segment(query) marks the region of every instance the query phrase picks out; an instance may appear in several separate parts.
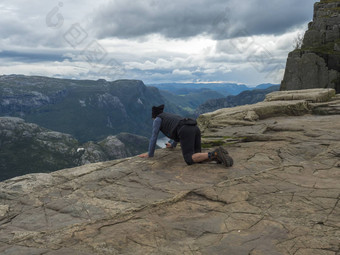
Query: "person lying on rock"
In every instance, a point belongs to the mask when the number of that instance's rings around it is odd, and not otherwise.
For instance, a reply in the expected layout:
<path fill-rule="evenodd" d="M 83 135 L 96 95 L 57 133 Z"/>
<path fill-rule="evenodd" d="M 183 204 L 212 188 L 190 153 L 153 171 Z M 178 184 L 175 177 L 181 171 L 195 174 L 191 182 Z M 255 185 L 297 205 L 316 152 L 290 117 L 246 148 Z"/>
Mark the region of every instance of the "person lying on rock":
<path fill-rule="evenodd" d="M 207 161 L 215 161 L 228 167 L 233 166 L 233 160 L 225 149 L 220 147 L 211 152 L 201 152 L 201 133 L 199 128 L 198 128 L 196 120 L 188 118 L 184 118 L 178 115 L 164 112 L 164 104 L 159 106 L 153 106 L 152 109 L 153 126 L 152 135 L 150 140 L 148 153 L 141 154 L 139 157 L 144 158 L 153 157 L 159 132 L 160 131 L 169 138 L 173 140 L 173 143 L 169 141 L 166 145 L 167 148 L 175 148 L 178 142 L 180 142 L 182 152 L 185 162 L 189 165 L 196 163 Z"/>

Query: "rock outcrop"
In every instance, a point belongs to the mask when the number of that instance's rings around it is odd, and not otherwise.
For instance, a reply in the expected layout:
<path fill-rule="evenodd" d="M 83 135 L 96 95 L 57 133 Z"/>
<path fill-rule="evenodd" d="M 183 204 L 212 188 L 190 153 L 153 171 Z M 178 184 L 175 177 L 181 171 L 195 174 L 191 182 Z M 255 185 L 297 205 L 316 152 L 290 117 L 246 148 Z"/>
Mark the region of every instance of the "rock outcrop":
<path fill-rule="evenodd" d="M 5 255 L 38 254 L 48 255 L 139 254 L 193 254 L 308 255 L 340 255 L 340 107 L 340 97 L 330 90 L 316 92 L 312 97 L 309 92 L 301 92 L 297 100 L 293 100 L 291 93 L 268 95 L 268 101 L 254 105 L 221 110 L 200 116 L 199 120 L 205 146 L 218 143 L 228 149 L 236 164 L 229 169 L 213 163 L 206 163 L 187 166 L 183 160 L 179 148 L 156 150 L 155 158 L 143 159 L 136 157 L 88 165 L 46 174 L 33 174 L 19 177 L 0 183 L 0 253 Z"/>
<path fill-rule="evenodd" d="M 49 130 L 32 123 L 26 123 L 23 119 L 11 117 L 0 117 L 0 181 L 14 177 L 30 173 L 44 172 L 45 173 L 86 164 L 128 157 L 142 153 L 148 148 L 148 138 L 126 133 L 122 133 L 115 136 L 110 136 L 99 142 L 90 142 L 83 144 L 70 135 Z"/>
<path fill-rule="evenodd" d="M 281 90 L 294 90 L 314 88 L 334 88 L 338 94 L 340 91 L 340 10 L 340 1 L 336 0 L 322 0 L 314 4 L 314 13 L 313 22 L 309 23 L 308 29 L 305 33 L 301 49 L 297 49 L 290 53 L 288 57 L 284 78 L 281 84 Z"/>
<path fill-rule="evenodd" d="M 98 142 L 89 142 L 84 145 L 84 150 L 80 158 L 80 165 L 105 161 L 124 158 L 134 156 L 140 154 L 144 152 L 148 149 L 149 141 L 146 137 L 136 135 L 127 133 L 121 133 L 115 136 L 109 136 L 103 140 Z"/>

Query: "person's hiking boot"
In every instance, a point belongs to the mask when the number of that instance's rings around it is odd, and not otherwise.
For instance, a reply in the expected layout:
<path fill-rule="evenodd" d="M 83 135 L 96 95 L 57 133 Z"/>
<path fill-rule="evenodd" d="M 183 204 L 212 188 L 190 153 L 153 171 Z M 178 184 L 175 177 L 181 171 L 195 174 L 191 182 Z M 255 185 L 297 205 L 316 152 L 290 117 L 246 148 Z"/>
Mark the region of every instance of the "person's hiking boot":
<path fill-rule="evenodd" d="M 227 150 L 222 147 L 219 147 L 219 148 L 222 152 L 223 153 L 224 153 L 226 161 L 226 163 L 223 163 L 228 167 L 234 166 L 233 165 L 234 162 L 233 159 L 229 154 Z"/>
<path fill-rule="evenodd" d="M 233 160 L 230 156 L 228 152 L 228 151 L 221 147 L 218 148 L 212 152 L 209 152 L 208 157 L 209 155 L 209 160 L 216 161 L 217 163 L 225 165 L 227 167 L 231 167 L 233 164 Z"/>

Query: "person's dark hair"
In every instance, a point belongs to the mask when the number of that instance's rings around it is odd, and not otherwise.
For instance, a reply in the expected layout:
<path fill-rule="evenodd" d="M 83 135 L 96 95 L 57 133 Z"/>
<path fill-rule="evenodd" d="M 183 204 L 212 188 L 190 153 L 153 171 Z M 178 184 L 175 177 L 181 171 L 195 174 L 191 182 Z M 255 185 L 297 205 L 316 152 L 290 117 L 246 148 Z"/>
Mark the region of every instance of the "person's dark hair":
<path fill-rule="evenodd" d="M 164 105 L 159 105 L 161 106 L 153 106 L 152 109 L 152 118 L 156 118 L 159 114 L 163 113 L 164 107 Z"/>

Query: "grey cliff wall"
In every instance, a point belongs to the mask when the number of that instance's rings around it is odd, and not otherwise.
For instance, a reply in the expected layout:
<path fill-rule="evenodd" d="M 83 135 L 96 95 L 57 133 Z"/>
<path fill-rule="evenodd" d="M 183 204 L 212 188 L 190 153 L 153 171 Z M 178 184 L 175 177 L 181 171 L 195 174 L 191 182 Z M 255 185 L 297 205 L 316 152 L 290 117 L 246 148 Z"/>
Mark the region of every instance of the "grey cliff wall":
<path fill-rule="evenodd" d="M 283 90 L 295 90 L 315 88 L 333 88 L 340 94 L 340 0 L 322 0 L 314 4 L 314 10 L 313 21 L 308 24 L 308 29 L 305 33 L 301 49 L 296 49 L 289 53 L 287 61 L 285 73 L 280 89 Z"/>

